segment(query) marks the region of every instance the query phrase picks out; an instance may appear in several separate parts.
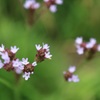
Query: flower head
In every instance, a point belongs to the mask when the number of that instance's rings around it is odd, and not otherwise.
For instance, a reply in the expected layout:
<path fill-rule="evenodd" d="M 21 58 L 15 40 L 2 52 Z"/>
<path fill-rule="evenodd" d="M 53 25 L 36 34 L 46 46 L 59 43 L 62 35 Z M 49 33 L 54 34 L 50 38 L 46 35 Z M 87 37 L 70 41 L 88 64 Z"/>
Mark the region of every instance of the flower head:
<path fill-rule="evenodd" d="M 40 62 L 47 58 L 47 59 L 51 59 L 52 55 L 50 53 L 49 47 L 51 47 L 47 45 L 49 44 L 44 44 L 43 42 L 43 46 L 40 46 L 40 43 L 39 45 L 35 45 L 37 50 L 36 59 L 37 62 Z"/>
<path fill-rule="evenodd" d="M 50 11 L 54 13 L 55 12 L 57 11 L 57 3 L 59 5 L 63 4 L 63 0 L 44 0 L 44 1 L 46 5 L 49 9 Z"/>
<path fill-rule="evenodd" d="M 65 79 L 69 82 L 79 82 L 79 80 L 78 75 L 74 75 L 73 72 L 75 72 L 76 68 L 75 66 L 70 66 L 67 72 L 65 71 L 63 72 Z"/>

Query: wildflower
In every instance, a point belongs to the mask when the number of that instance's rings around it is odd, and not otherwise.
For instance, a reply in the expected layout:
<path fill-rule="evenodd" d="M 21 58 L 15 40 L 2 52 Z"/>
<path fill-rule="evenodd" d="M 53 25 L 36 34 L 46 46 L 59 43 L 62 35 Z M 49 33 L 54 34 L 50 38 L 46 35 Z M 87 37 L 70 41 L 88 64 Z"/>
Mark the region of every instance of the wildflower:
<path fill-rule="evenodd" d="M 13 65 L 13 67 L 17 67 L 21 64 L 19 60 L 20 59 L 17 59 L 12 61 Z"/>
<path fill-rule="evenodd" d="M 77 50 L 75 51 L 80 55 L 85 54 L 83 53 L 87 52 L 87 57 L 88 59 L 92 58 L 94 54 L 98 51 L 100 51 L 100 45 L 96 43 L 96 39 L 92 38 L 91 37 L 89 42 L 84 42 L 82 37 L 78 37 L 77 39 L 76 37 L 75 44 Z"/>
<path fill-rule="evenodd" d="M 4 49 L 4 45 L 2 44 L 0 48 L 0 52 L 2 52 L 6 49 Z"/>
<path fill-rule="evenodd" d="M 75 43 L 79 45 L 82 44 L 83 40 L 83 38 L 81 37 L 77 37 L 75 41 Z"/>
<path fill-rule="evenodd" d="M 37 62 L 36 61 L 32 63 L 32 66 L 37 66 Z"/>
<path fill-rule="evenodd" d="M 59 5 L 63 4 L 63 0 L 44 0 L 44 1 L 46 5 L 49 9 L 50 11 L 54 13 L 55 12 L 57 11 L 57 3 Z"/>
<path fill-rule="evenodd" d="M 38 3 L 34 0 L 26 0 L 24 4 L 24 8 L 29 9 L 33 9 L 34 10 L 39 8 L 40 7 L 40 3 Z"/>
<path fill-rule="evenodd" d="M 11 52 L 15 54 L 15 53 L 20 49 L 15 46 L 13 48 L 11 45 Z"/>
<path fill-rule="evenodd" d="M 55 5 L 51 5 L 49 8 L 50 11 L 54 13 L 55 12 L 57 11 L 57 6 Z"/>
<path fill-rule="evenodd" d="M 45 60 L 47 57 L 47 59 L 51 59 L 52 55 L 50 53 L 49 47 L 51 47 L 47 45 L 49 44 L 43 44 L 43 46 L 40 46 L 40 43 L 39 45 L 35 45 L 37 50 L 36 59 L 35 57 L 36 62 L 40 62 Z"/>
<path fill-rule="evenodd" d="M 26 72 L 23 74 L 23 79 L 24 77 L 26 81 L 27 80 L 31 77 L 30 76 L 31 73 L 30 72 Z"/>
<path fill-rule="evenodd" d="M 78 75 L 74 75 L 73 73 L 75 72 L 76 68 L 75 66 L 70 66 L 67 72 L 65 71 L 63 72 L 65 79 L 69 82 L 79 82 L 79 80 Z"/>
<path fill-rule="evenodd" d="M 7 52 L 2 52 L 1 54 L 0 52 L 1 57 L 4 61 L 4 63 L 9 63 L 10 61 L 10 59 Z"/>
<path fill-rule="evenodd" d="M 28 59 L 29 58 L 24 59 L 26 58 L 22 58 L 22 64 L 26 65 L 29 64 Z"/>
<path fill-rule="evenodd" d="M 39 45 L 35 45 L 37 50 L 39 50 L 43 47 L 41 45 L 40 47 L 40 43 Z"/>

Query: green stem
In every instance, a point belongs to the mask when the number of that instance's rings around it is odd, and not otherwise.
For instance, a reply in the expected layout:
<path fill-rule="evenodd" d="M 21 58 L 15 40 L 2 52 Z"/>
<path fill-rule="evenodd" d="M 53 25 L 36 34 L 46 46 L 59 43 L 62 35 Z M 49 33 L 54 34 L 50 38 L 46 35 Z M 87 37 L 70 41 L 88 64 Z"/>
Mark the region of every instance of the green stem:
<path fill-rule="evenodd" d="M 16 87 L 14 89 L 14 100 L 20 100 L 20 94 L 19 89 L 20 88 Z"/>

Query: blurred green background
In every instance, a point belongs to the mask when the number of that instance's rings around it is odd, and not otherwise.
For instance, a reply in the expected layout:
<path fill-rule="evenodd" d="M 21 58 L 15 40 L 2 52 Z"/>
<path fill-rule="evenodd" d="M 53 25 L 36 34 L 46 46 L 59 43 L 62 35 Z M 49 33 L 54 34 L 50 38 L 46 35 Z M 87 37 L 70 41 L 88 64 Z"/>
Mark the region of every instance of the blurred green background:
<path fill-rule="evenodd" d="M 64 1 L 63 5 L 59 5 L 57 6 L 58 10 L 56 13 L 51 13 L 47 8 L 42 6 L 42 7 L 37 10 L 36 11 L 34 15 L 34 21 L 33 25 L 30 26 L 27 20 L 28 20 L 28 11 L 23 8 L 23 6 L 24 0 L 0 0 L 0 44 L 3 44 L 8 48 L 15 45 L 20 48 L 20 49 L 17 54 L 18 59 L 19 58 L 28 57 L 31 63 L 34 59 L 36 52 L 35 44 L 49 43 L 48 44 L 50 45 L 50 49 L 52 56 L 53 54 L 52 60 L 46 60 L 43 62 L 38 64 L 35 69 L 34 73 L 28 81 L 25 81 L 22 77 L 19 82 L 20 83 L 16 83 L 15 77 L 13 72 L 7 72 L 3 69 L 0 70 L 0 100 L 100 100 L 100 53 L 97 53 L 94 58 L 89 61 L 85 60 L 84 56 L 81 56 L 81 57 L 76 54 L 74 45 L 74 41 L 76 37 L 81 36 L 87 41 L 92 37 L 97 39 L 98 43 L 100 43 L 100 0 L 64 0 Z M 74 73 L 79 75 L 80 81 L 79 83 L 70 83 L 66 81 L 65 80 L 63 76 L 63 71 L 67 70 L 70 65 L 74 65 L 77 66 L 77 71 Z M 41 3 L 42 3 L 42 0 L 36 0 Z M 44 12 L 40 12 L 42 11 L 42 8 Z"/>

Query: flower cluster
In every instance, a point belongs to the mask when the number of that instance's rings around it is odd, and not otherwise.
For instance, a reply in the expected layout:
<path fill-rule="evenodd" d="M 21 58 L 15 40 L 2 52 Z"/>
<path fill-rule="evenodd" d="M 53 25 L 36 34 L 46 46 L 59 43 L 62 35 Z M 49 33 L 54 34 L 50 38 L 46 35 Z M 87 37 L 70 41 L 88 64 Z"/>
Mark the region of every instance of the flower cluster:
<path fill-rule="evenodd" d="M 50 11 L 54 13 L 55 12 L 57 11 L 57 3 L 59 5 L 63 4 L 63 0 L 44 0 L 44 1 L 46 5 L 49 9 Z"/>
<path fill-rule="evenodd" d="M 28 58 L 22 58 L 22 60 L 19 60 L 18 58 L 16 58 L 16 54 L 19 49 L 19 48 L 16 47 L 16 46 L 13 47 L 11 46 L 11 48 L 9 49 L 7 48 L 5 49 L 5 46 L 2 44 L 0 48 L 0 56 L 1 56 L 1 60 L 0 60 L 0 68 L 4 68 L 5 70 L 7 70 L 7 71 L 11 71 L 11 70 L 17 73 L 16 74 L 20 74 L 23 73 L 23 78 L 25 78 L 25 80 L 28 80 L 30 78 L 30 75 L 34 73 L 34 68 L 35 68 L 35 66 L 37 66 L 37 63 L 40 62 L 39 60 L 43 61 L 45 58 L 51 58 L 52 55 L 51 56 L 49 51 L 49 47 L 48 44 L 45 44 L 43 45 L 43 48 L 40 45 L 36 45 L 36 47 L 39 50 L 39 53 L 36 55 L 36 60 L 31 63 L 28 61 Z M 41 52 L 42 49 L 44 56 L 42 57 L 42 56 L 40 52 Z M 41 50 L 39 49 L 39 46 L 40 46 Z M 40 59 L 42 57 L 42 60 Z M 41 57 L 39 58 L 40 55 Z M 43 51 L 44 50 L 44 51 Z M 37 55 L 38 55 L 38 56 Z M 43 58 L 44 57 L 44 58 Z M 38 58 L 39 58 L 39 59 Z"/>
<path fill-rule="evenodd" d="M 50 53 L 49 47 L 51 47 L 47 45 L 49 44 L 44 44 L 43 42 L 43 46 L 37 45 L 36 46 L 37 52 L 35 60 L 38 62 L 44 61 L 44 59 L 47 59 L 45 58 L 50 59 L 51 59 L 52 55 Z"/>
<path fill-rule="evenodd" d="M 96 51 L 100 51 L 100 44 L 98 44 L 96 43 L 96 39 L 92 38 L 91 37 L 89 42 L 84 42 L 82 37 L 78 37 L 77 39 L 76 37 L 75 44 L 75 45 L 77 49 L 77 53 L 80 55 L 84 54 L 87 50 L 89 54 L 89 57 L 93 55 Z"/>
<path fill-rule="evenodd" d="M 52 12 L 56 12 L 57 10 L 57 5 L 56 7 L 57 3 L 59 5 L 63 4 L 63 0 L 44 0 L 44 1 L 46 5 L 50 10 Z M 35 10 L 39 8 L 40 7 L 40 3 L 38 3 L 34 0 L 26 0 L 24 4 L 24 8 L 26 9 L 30 9 Z"/>
<path fill-rule="evenodd" d="M 65 71 L 63 72 L 65 80 L 67 80 L 69 82 L 79 82 L 79 80 L 78 75 L 74 75 L 73 73 L 75 72 L 76 68 L 75 66 L 70 66 L 68 70 L 69 71 Z"/>

